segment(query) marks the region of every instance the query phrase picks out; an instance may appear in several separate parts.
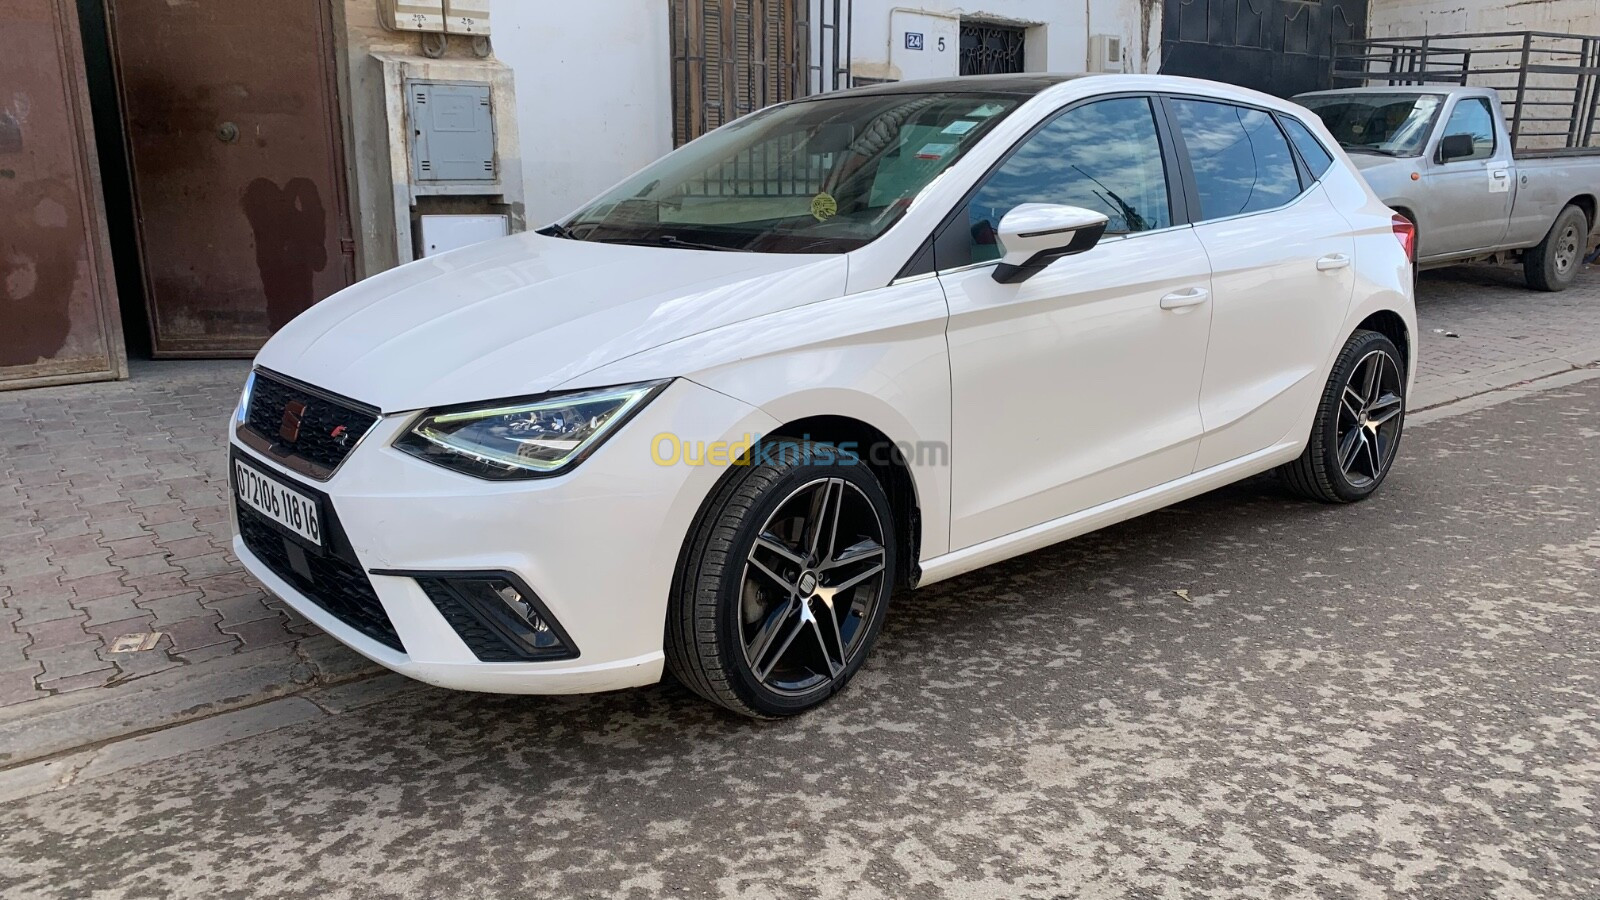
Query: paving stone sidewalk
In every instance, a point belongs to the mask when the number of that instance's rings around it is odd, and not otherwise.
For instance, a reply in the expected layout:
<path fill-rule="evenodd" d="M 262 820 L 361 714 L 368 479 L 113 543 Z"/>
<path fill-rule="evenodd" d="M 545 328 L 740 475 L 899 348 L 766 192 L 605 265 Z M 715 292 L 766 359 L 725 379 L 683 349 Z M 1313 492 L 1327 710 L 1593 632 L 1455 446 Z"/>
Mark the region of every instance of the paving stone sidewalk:
<path fill-rule="evenodd" d="M 128 382 L 0 393 L 0 767 L 71 745 L 70 740 L 150 728 L 321 683 L 362 676 L 375 670 L 268 596 L 237 566 L 228 532 L 225 427 L 249 364 L 242 362 L 143 362 Z M 1577 287 L 1558 295 L 1526 291 L 1518 273 L 1491 269 L 1458 269 L 1424 276 L 1419 294 L 1423 349 L 1415 408 L 1425 407 L 1600 360 L 1600 270 L 1590 269 Z M 194 682 L 224 673 L 255 672 L 230 691 L 217 686 L 199 702 Z M 73 720 L 75 709 L 88 714 L 115 708 L 123 715 L 99 733 Z M 170 698 L 142 720 L 124 701 L 143 695 Z M 46 732 L 63 724 L 70 735 L 52 743 Z"/>

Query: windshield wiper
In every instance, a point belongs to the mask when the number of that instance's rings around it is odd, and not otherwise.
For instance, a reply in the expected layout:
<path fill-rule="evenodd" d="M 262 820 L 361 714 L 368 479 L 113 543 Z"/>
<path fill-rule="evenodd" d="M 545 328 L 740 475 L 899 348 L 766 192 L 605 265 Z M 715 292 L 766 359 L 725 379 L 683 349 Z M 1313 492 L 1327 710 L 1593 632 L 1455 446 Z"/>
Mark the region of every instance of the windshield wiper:
<path fill-rule="evenodd" d="M 1347 152 L 1355 152 L 1370 153 L 1390 157 L 1398 157 L 1402 155 L 1399 152 L 1383 148 L 1360 145 L 1343 145 Z"/>
<path fill-rule="evenodd" d="M 558 222 L 538 231 L 539 234 L 566 239 L 579 241 L 584 240 L 578 234 L 562 223 Z"/>
<path fill-rule="evenodd" d="M 704 250 L 722 252 L 754 252 L 744 248 L 686 240 L 670 233 L 650 238 L 606 238 L 599 242 L 606 243 Z"/>

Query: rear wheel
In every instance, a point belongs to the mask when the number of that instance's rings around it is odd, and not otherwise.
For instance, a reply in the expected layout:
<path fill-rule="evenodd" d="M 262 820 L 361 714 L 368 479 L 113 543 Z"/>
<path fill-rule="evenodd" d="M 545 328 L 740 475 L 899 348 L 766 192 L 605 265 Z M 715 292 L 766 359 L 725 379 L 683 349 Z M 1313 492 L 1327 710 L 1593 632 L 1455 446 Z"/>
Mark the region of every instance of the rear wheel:
<path fill-rule="evenodd" d="M 859 458 L 826 444 L 793 441 L 771 448 L 747 470 L 725 479 L 689 539 L 669 609 L 666 648 L 668 668 L 682 683 L 709 700 L 746 715 L 769 718 L 795 715 L 821 704 L 846 685 L 868 656 L 881 626 L 894 583 L 896 556 L 892 510 L 882 485 Z"/>
<path fill-rule="evenodd" d="M 1530 287 L 1537 290 L 1554 292 L 1564 290 L 1575 281 L 1587 243 L 1589 223 L 1582 209 L 1569 205 L 1560 212 L 1545 239 L 1538 245 L 1525 252 L 1523 261 L 1526 281 Z"/>
<path fill-rule="evenodd" d="M 1280 475 L 1290 488 L 1303 496 L 1329 503 L 1348 503 L 1365 499 L 1378 489 L 1393 465 L 1404 427 L 1406 374 L 1398 349 L 1385 335 L 1361 329 L 1353 334 L 1339 355 L 1322 397 L 1308 444 L 1299 459 L 1280 468 Z"/>

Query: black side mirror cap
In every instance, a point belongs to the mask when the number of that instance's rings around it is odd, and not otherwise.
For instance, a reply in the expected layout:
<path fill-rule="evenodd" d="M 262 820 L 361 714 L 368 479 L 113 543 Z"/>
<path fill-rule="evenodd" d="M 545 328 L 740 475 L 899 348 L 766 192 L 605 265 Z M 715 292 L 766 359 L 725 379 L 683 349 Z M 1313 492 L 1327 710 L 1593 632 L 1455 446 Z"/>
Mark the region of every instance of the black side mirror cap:
<path fill-rule="evenodd" d="M 1104 235 L 1108 223 L 1103 222 L 1078 229 L 1066 246 L 1036 254 L 1021 265 L 999 264 L 993 272 L 993 278 L 1001 284 L 1014 284 L 1026 281 L 1059 259 L 1086 252 L 1094 247 Z"/>
<path fill-rule="evenodd" d="M 1448 135 L 1441 139 L 1438 149 L 1438 162 L 1443 163 L 1458 159 L 1470 157 L 1475 153 L 1476 148 L 1472 134 L 1461 133 Z"/>

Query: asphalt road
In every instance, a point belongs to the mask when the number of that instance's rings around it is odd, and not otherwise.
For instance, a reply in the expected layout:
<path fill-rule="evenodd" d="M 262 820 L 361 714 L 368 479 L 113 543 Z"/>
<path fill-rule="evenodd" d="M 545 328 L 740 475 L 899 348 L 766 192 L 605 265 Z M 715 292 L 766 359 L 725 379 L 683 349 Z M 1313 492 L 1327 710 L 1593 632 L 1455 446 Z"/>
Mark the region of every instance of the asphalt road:
<path fill-rule="evenodd" d="M 1373 502 L 1341 509 L 1292 501 L 1264 478 L 899 599 L 873 662 L 831 706 L 795 721 L 762 725 L 724 716 L 672 686 L 585 699 L 491 698 L 422 690 L 397 700 L 17 801 L 0 810 L 0 894 L 9 897 L 991 897 L 1597 897 L 1600 879 L 1600 379 L 1412 428 L 1393 479 Z"/>

